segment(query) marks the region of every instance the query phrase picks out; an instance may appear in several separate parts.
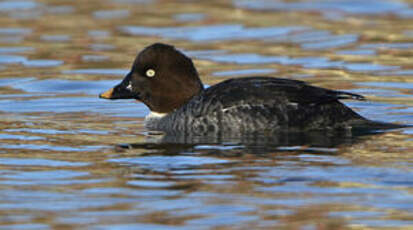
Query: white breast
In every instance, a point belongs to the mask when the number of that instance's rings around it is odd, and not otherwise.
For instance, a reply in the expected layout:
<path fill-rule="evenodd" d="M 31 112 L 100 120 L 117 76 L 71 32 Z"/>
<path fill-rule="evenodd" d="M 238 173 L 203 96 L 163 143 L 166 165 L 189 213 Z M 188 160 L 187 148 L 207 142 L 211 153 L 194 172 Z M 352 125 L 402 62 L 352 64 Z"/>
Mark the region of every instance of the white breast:
<path fill-rule="evenodd" d="M 161 113 L 153 112 L 151 111 L 145 118 L 144 122 L 146 127 L 150 127 L 157 123 L 158 121 L 167 115 L 167 113 Z"/>

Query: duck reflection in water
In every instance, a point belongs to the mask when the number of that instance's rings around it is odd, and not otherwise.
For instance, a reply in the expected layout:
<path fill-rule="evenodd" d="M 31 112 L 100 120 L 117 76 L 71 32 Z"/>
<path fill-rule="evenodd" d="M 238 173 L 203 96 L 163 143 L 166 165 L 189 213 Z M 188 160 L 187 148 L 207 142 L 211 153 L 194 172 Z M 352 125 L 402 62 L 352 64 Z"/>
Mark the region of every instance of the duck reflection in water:
<path fill-rule="evenodd" d="M 196 136 L 192 134 L 178 133 L 166 133 L 146 134 L 145 141 L 141 142 L 120 144 L 115 147 L 120 151 L 135 149 L 140 149 L 149 150 L 147 154 L 179 154 L 185 152 L 193 152 L 194 148 L 198 150 L 194 152 L 199 152 L 199 148 L 206 145 L 208 150 L 212 150 L 211 154 L 216 155 L 226 155 L 255 154 L 263 154 L 271 152 L 286 152 L 295 151 L 314 152 L 332 154 L 336 154 L 336 149 L 359 143 L 369 139 L 374 135 L 378 135 L 382 134 L 382 130 L 361 129 L 356 130 L 312 131 L 302 132 L 304 131 L 290 131 L 286 130 L 268 135 L 264 133 L 246 133 L 235 135 L 226 134 L 221 136 L 213 134 L 209 135 Z"/>

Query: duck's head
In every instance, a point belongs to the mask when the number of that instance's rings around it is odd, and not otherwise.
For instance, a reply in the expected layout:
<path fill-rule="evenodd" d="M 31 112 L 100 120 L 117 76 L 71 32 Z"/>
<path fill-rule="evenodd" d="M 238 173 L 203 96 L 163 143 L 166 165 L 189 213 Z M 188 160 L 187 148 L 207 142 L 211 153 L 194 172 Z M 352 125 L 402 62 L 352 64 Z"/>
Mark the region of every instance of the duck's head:
<path fill-rule="evenodd" d="M 156 43 L 147 47 L 137 55 L 130 72 L 126 75 L 122 82 L 104 93 L 100 94 L 100 98 L 109 99 L 136 99 L 142 101 L 152 112 L 163 113 L 169 113 L 187 103 L 193 96 L 197 95 L 204 89 L 201 81 L 191 59 L 186 56 L 172 46 L 160 43 Z"/>

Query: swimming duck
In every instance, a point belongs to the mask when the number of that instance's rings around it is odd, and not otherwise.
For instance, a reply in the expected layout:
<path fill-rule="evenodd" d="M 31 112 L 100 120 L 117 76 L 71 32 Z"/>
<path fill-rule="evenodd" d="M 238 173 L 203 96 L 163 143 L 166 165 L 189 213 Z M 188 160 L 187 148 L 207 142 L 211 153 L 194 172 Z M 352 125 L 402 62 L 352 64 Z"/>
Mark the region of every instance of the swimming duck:
<path fill-rule="evenodd" d="M 365 100 L 363 96 L 347 92 L 327 89 L 310 85 L 302 81 L 270 77 L 249 77 L 226 80 L 205 89 L 199 77 L 192 60 L 171 45 L 155 43 L 142 50 L 137 56 L 130 71 L 121 83 L 101 94 L 100 97 L 106 99 L 135 99 L 141 101 L 152 111 L 145 119 L 145 125 L 150 130 L 169 132 L 181 132 L 197 134 L 235 132 L 239 133 L 268 132 L 277 132 L 277 130 L 303 130 L 348 129 L 360 127 L 385 128 L 395 128 L 400 126 L 386 123 L 369 121 L 339 101 L 344 99 Z"/>

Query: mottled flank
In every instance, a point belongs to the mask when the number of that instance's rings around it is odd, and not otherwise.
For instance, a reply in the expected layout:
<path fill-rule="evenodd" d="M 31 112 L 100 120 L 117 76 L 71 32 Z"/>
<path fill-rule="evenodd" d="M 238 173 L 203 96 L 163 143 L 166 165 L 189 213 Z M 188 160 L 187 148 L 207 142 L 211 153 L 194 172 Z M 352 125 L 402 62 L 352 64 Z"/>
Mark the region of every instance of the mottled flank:
<path fill-rule="evenodd" d="M 361 125 L 365 119 L 338 101 L 339 98 L 350 98 L 356 96 L 347 93 L 310 86 L 300 81 L 266 77 L 251 77 L 240 79 L 231 79 L 210 87 L 181 108 L 156 122 L 147 123 L 147 127 L 151 129 L 162 130 L 170 132 L 181 131 L 198 134 L 209 133 L 241 132 L 274 131 L 281 129 L 322 129 L 349 128 L 353 125 Z"/>

